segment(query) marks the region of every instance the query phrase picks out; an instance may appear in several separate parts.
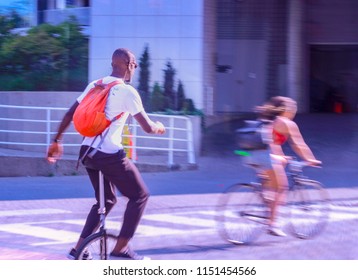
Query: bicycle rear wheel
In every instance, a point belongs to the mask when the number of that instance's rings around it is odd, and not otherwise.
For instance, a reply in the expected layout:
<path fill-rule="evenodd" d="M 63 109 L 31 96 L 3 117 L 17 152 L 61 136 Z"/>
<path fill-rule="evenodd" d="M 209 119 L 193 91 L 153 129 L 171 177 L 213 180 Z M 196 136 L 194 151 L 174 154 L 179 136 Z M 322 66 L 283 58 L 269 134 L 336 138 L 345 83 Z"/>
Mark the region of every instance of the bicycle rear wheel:
<path fill-rule="evenodd" d="M 329 219 L 330 203 L 328 193 L 320 182 L 306 179 L 298 181 L 300 182 L 295 185 L 293 189 L 289 191 L 287 205 L 289 209 L 290 215 L 289 223 L 290 229 L 294 236 L 304 239 L 315 237 L 323 231 Z"/>
<path fill-rule="evenodd" d="M 236 245 L 243 244 L 249 244 L 256 240 L 265 229 L 269 218 L 269 210 L 263 201 L 260 190 L 257 186 L 249 184 L 236 184 L 231 186 L 220 196 L 217 208 L 218 214 L 217 218 L 219 233 L 224 239 Z"/>
<path fill-rule="evenodd" d="M 115 245 L 117 241 L 117 236 L 103 232 L 98 232 L 87 237 L 81 245 L 77 252 L 76 260 L 107 260 Z"/>

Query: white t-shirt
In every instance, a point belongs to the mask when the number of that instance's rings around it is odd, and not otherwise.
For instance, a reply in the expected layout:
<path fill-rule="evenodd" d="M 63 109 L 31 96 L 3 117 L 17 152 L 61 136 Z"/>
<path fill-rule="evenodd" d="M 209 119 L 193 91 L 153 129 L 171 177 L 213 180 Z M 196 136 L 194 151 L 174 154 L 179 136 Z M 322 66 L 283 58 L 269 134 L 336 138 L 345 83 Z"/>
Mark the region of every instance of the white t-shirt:
<path fill-rule="evenodd" d="M 129 114 L 134 115 L 144 110 L 140 96 L 136 89 L 129 85 L 124 83 L 123 80 L 112 76 L 107 76 L 102 79 L 102 82 L 106 84 L 110 83 L 116 80 L 121 80 L 123 83 L 117 85 L 111 88 L 105 109 L 106 116 L 108 119 L 112 119 L 124 111 L 125 113 L 121 118 L 115 121 L 109 126 L 109 130 L 99 150 L 105 153 L 115 153 L 122 149 L 123 149 L 122 142 L 122 133 L 124 126 Z M 82 143 L 84 145 L 97 147 L 101 139 L 99 135 L 93 144 L 94 137 L 85 137 Z M 80 103 L 89 91 L 98 80 L 95 80 L 89 84 L 82 94 L 76 99 Z M 104 131 L 102 135 L 106 132 Z"/>

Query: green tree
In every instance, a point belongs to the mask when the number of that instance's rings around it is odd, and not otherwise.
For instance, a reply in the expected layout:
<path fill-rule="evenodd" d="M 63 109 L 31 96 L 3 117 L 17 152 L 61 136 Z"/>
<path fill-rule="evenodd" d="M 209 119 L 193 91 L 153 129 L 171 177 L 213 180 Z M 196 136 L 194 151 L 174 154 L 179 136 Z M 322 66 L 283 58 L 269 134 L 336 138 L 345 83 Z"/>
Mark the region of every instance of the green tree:
<path fill-rule="evenodd" d="M 1 34 L 0 38 L 8 34 L 11 29 L 9 26 L 8 19 L 5 15 L 0 15 L 0 34 Z"/>
<path fill-rule="evenodd" d="M 30 13 L 29 9 L 35 4 L 31 3 L 36 1 L 26 0 L 15 0 L 11 2 L 11 7 L 3 9 L 3 13 L 10 15 L 10 18 L 15 19 L 15 22 L 20 23 L 14 28 L 28 26 L 29 24 L 29 13 Z"/>
<path fill-rule="evenodd" d="M 167 107 L 168 108 L 172 110 L 175 110 L 175 105 L 176 93 L 174 89 L 175 79 L 176 70 L 173 67 L 171 62 L 167 60 L 166 68 L 162 71 L 164 71 L 164 87 L 163 85 L 164 91 L 163 93 L 166 99 Z"/>
<path fill-rule="evenodd" d="M 153 112 L 164 111 L 166 108 L 166 101 L 161 88 L 158 82 L 156 82 L 153 87 L 153 89 L 151 97 L 151 104 L 152 110 Z"/>
<path fill-rule="evenodd" d="M 193 100 L 189 98 L 186 98 L 183 103 L 183 107 L 182 110 L 187 114 L 191 114 L 196 112 L 197 111 L 194 104 Z"/>
<path fill-rule="evenodd" d="M 22 26 L 23 22 L 23 20 L 19 14 L 15 11 L 13 10 L 7 15 L 0 15 L 0 48 L 3 44 L 3 43 L 11 38 L 16 37 L 10 31 L 14 29 Z"/>
<path fill-rule="evenodd" d="M 23 27 L 25 25 L 25 21 L 23 17 L 18 13 L 14 10 L 11 10 L 7 18 L 8 24 L 8 25 L 11 29 Z"/>
<path fill-rule="evenodd" d="M 88 38 L 83 35 L 82 30 L 75 17 L 70 17 L 69 20 L 59 25 L 59 27 L 62 31 L 61 36 L 58 38 L 62 40 L 62 44 L 66 50 L 67 68 L 65 69 L 67 72 L 67 88 L 71 88 L 71 90 L 78 90 L 82 91 L 87 84 L 88 62 Z"/>
<path fill-rule="evenodd" d="M 185 99 L 186 99 L 184 91 L 184 87 L 181 81 L 182 80 L 179 80 L 178 85 L 176 96 L 176 106 L 175 110 L 179 111 L 184 109 L 183 108 Z"/>
<path fill-rule="evenodd" d="M 139 74 L 139 83 L 138 90 L 140 94 L 143 104 L 143 105 L 147 112 L 151 112 L 150 95 L 150 71 L 149 69 L 151 64 L 150 62 L 149 47 L 150 46 L 146 45 L 142 55 L 139 60 L 139 65 L 140 69 Z"/>
<path fill-rule="evenodd" d="M 74 18 L 68 21 L 56 26 L 48 24 L 44 24 L 31 28 L 26 36 L 8 36 L 6 40 L 2 41 L 0 48 L 0 90 L 52 90 L 56 91 L 69 90 L 83 90 L 87 83 L 88 61 L 88 42 Z"/>
<path fill-rule="evenodd" d="M 27 36 L 19 36 L 12 40 L 5 42 L 1 51 L 1 55 L 5 58 L 3 62 L 6 70 L 8 70 L 4 74 L 9 76 L 9 90 L 52 90 L 61 85 L 57 78 L 53 75 L 56 70 L 59 74 L 66 66 L 65 53 L 66 51 L 59 41 L 54 37 L 49 34 L 40 26 L 34 30 Z M 11 76 L 16 78 L 11 80 Z"/>

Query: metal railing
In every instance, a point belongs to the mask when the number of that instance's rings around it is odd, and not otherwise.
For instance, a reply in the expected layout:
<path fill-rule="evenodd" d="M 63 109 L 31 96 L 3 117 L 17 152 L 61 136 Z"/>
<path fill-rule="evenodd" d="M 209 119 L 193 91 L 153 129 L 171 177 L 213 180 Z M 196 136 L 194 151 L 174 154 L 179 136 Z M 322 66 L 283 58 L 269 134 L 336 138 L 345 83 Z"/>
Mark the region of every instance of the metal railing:
<path fill-rule="evenodd" d="M 50 144 L 64 113 L 69 108 L 45 107 L 2 105 L 0 103 L 0 147 L 5 148 L 18 149 L 24 151 L 39 151 L 43 152 Z M 168 166 L 174 165 L 174 153 L 186 153 L 188 164 L 195 164 L 195 158 L 193 132 L 193 126 L 190 118 L 183 116 L 153 114 L 149 114 L 151 119 L 162 121 L 166 129 L 165 135 L 153 135 L 144 133 L 141 129 L 138 129 L 139 125 L 133 117 L 128 125 L 130 133 L 123 134 L 124 149 L 130 149 L 133 161 L 137 161 L 137 156 L 139 151 L 146 151 L 150 155 L 166 155 Z M 72 125 L 64 134 L 65 140 L 63 145 L 69 147 L 77 147 L 76 152 L 81 144 L 82 137 L 77 133 Z M 72 151 L 67 149 L 68 154 Z"/>

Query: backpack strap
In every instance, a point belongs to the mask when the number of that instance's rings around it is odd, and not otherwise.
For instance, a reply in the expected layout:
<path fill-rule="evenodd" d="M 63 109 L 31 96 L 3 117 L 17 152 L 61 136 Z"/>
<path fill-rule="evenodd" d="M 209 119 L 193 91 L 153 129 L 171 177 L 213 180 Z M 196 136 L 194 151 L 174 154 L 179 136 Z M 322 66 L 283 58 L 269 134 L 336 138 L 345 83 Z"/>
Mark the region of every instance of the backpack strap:
<path fill-rule="evenodd" d="M 82 156 L 83 157 L 78 157 L 77 163 L 76 165 L 76 169 L 77 171 L 79 167 L 79 163 L 83 161 L 86 156 L 88 155 L 89 151 L 92 147 L 93 144 L 98 136 L 98 134 L 93 140 L 92 142 L 85 152 Z"/>
<path fill-rule="evenodd" d="M 88 157 L 93 158 L 93 157 L 96 153 L 101 147 L 103 143 L 105 138 L 107 135 L 109 131 L 109 129 L 108 127 L 103 136 L 101 135 L 97 135 L 94 140 L 99 136 L 101 136 L 101 139 L 97 146 L 90 152 L 88 153 Z"/>
<path fill-rule="evenodd" d="M 98 81 L 94 83 L 94 87 L 99 86 L 103 88 L 107 85 L 103 84 L 103 79 L 101 79 L 99 80 Z"/>
<path fill-rule="evenodd" d="M 112 123 L 117 120 L 121 118 L 124 114 L 124 112 L 121 113 L 113 118 L 111 119 L 111 123 Z"/>
<path fill-rule="evenodd" d="M 88 155 L 91 159 L 101 147 L 103 143 L 105 138 L 107 135 L 109 131 L 109 125 L 102 137 L 102 134 L 96 136 L 94 140 L 91 145 L 92 147 L 92 145 L 98 136 L 101 136 L 101 139 L 97 146 L 89 153 L 88 154 Z M 122 117 L 124 113 L 125 112 L 122 112 L 111 120 L 111 124 L 115 121 Z"/>

